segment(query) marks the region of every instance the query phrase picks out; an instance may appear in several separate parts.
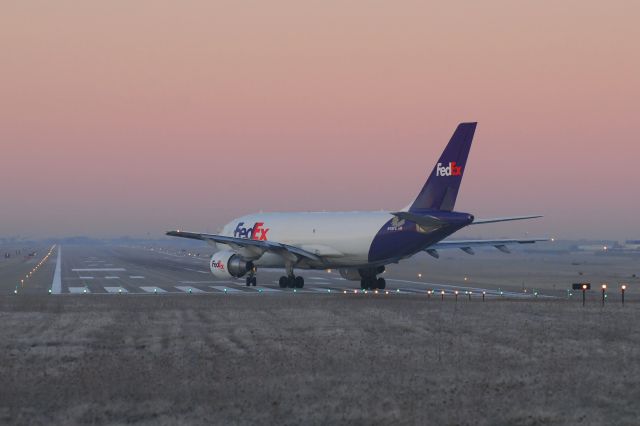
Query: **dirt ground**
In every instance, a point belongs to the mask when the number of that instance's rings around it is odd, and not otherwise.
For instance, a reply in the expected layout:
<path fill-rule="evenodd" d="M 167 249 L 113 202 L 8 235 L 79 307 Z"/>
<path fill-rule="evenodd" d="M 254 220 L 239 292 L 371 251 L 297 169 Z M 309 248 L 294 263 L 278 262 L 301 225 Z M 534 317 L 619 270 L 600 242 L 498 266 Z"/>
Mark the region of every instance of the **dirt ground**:
<path fill-rule="evenodd" d="M 0 296 L 0 422 L 8 424 L 84 424 L 137 422 L 143 424 L 530 424 L 637 424 L 640 417 L 640 305 L 636 303 L 599 305 L 593 302 L 585 309 L 575 301 L 442 301 L 400 296 L 292 294 L 284 297 L 170 296 L 145 297 L 109 295 L 102 297 Z"/>

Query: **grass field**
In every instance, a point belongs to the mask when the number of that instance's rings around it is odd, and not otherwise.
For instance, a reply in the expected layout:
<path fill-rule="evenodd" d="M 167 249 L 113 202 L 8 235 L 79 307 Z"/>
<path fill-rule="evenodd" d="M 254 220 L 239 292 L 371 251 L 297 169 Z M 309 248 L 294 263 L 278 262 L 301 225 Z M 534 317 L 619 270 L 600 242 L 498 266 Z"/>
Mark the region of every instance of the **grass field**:
<path fill-rule="evenodd" d="M 624 307 L 611 303 L 603 309 L 595 302 L 584 308 L 576 301 L 445 301 L 399 296 L 292 294 L 284 297 L 162 296 L 50 297 L 46 296 L 0 297 L 0 423 L 119 423 L 174 424 L 178 423 L 363 424 L 637 424 L 640 417 L 640 304 L 629 303 Z"/>

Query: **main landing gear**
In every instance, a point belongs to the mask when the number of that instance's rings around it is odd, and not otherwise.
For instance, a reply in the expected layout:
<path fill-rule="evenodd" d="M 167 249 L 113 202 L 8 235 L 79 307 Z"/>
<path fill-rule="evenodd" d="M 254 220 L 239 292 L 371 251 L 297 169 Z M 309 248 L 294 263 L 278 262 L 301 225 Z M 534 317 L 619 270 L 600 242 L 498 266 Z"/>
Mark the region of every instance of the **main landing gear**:
<path fill-rule="evenodd" d="M 250 270 L 249 271 L 247 276 L 246 277 L 246 286 L 254 286 L 254 288 L 257 284 L 257 280 L 255 275 L 256 271 L 255 267 Z"/>
<path fill-rule="evenodd" d="M 361 289 L 366 290 L 386 289 L 386 280 L 383 278 L 377 278 L 376 275 L 384 272 L 385 270 L 384 266 L 381 266 L 375 269 L 363 269 L 359 270 L 361 277 Z"/>
<path fill-rule="evenodd" d="M 279 284 L 280 288 L 304 288 L 304 278 L 300 276 L 289 275 L 291 276 L 282 276 L 279 280 Z"/>

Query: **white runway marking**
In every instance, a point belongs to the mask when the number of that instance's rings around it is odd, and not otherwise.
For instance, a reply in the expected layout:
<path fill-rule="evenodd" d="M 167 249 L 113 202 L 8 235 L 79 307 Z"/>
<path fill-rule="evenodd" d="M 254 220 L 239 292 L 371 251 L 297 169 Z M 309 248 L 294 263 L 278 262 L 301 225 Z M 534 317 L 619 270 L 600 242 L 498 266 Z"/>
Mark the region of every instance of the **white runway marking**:
<path fill-rule="evenodd" d="M 106 276 L 105 279 L 119 279 L 119 276 Z"/>
<path fill-rule="evenodd" d="M 163 289 L 158 287 L 150 286 L 143 286 L 139 288 L 146 292 L 151 293 L 166 293 L 166 290 Z"/>
<path fill-rule="evenodd" d="M 104 287 L 105 290 L 109 293 L 128 293 L 128 292 L 125 288 L 121 287 Z"/>
<path fill-rule="evenodd" d="M 322 277 L 307 277 L 310 279 L 315 280 L 330 281 L 330 279 Z"/>
<path fill-rule="evenodd" d="M 199 273 L 203 274 L 207 274 L 210 272 L 206 271 L 198 270 L 190 268 L 182 268 L 185 270 Z"/>
<path fill-rule="evenodd" d="M 89 293 L 90 293 L 90 290 L 86 287 L 69 287 L 68 289 L 70 293 L 76 294 Z"/>
<path fill-rule="evenodd" d="M 232 288 L 221 286 L 209 286 L 212 288 L 223 292 L 227 291 L 225 292 L 236 293 L 241 292 L 243 291 L 233 288 Z"/>
<path fill-rule="evenodd" d="M 126 271 L 126 269 L 122 268 L 75 268 L 77 269 L 72 269 L 72 271 L 77 272 L 119 272 Z"/>
<path fill-rule="evenodd" d="M 80 276 L 79 279 L 88 280 L 92 280 L 95 278 L 92 276 Z"/>
<path fill-rule="evenodd" d="M 233 283 L 230 281 L 181 281 L 178 283 L 183 284 L 206 284 L 225 283 Z"/>
<path fill-rule="evenodd" d="M 58 246 L 58 250 L 55 271 L 51 289 L 53 294 L 60 294 L 62 286 L 61 277 L 61 246 Z"/>
<path fill-rule="evenodd" d="M 187 293 L 205 293 L 204 291 L 197 288 L 185 286 L 176 286 L 175 288 Z"/>
<path fill-rule="evenodd" d="M 142 276 L 129 276 L 130 279 L 143 279 L 146 277 Z"/>
<path fill-rule="evenodd" d="M 327 287 L 327 288 L 312 287 L 308 289 L 315 291 L 327 293 L 330 292 L 331 289 Z"/>

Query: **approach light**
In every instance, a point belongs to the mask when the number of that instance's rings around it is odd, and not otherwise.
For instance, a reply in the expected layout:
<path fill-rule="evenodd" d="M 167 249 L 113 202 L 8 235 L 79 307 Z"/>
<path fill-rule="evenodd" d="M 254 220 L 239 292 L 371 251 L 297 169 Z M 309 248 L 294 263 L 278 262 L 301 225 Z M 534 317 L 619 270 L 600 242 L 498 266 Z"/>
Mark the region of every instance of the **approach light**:
<path fill-rule="evenodd" d="M 48 292 L 50 294 L 52 294 L 52 289 L 49 289 Z"/>
<path fill-rule="evenodd" d="M 445 292 L 443 289 L 441 292 L 441 295 L 444 295 L 445 293 Z"/>
<path fill-rule="evenodd" d="M 457 289 L 455 292 L 455 295 L 459 295 L 457 294 L 459 293 Z"/>
<path fill-rule="evenodd" d="M 390 293 L 387 291 L 385 291 L 385 294 L 387 295 Z"/>
<path fill-rule="evenodd" d="M 621 287 L 621 288 L 623 291 L 626 290 L 626 285 L 623 284 Z"/>
<path fill-rule="evenodd" d="M 373 293 L 378 294 L 378 290 L 374 290 L 376 291 Z"/>
<path fill-rule="evenodd" d="M 583 290 L 586 290 L 587 289 L 587 285 L 585 284 L 583 284 L 582 287 Z"/>
<path fill-rule="evenodd" d="M 602 290 L 606 290 L 607 288 L 607 284 L 602 284 Z"/>
<path fill-rule="evenodd" d="M 464 281 L 467 281 L 468 279 L 469 278 L 465 276 L 464 279 Z"/>
<path fill-rule="evenodd" d="M 420 273 L 418 273 L 418 278 L 421 278 L 422 276 L 422 274 Z"/>
<path fill-rule="evenodd" d="M 327 269 L 327 270 L 328 273 L 332 273 L 332 270 L 331 269 Z"/>

